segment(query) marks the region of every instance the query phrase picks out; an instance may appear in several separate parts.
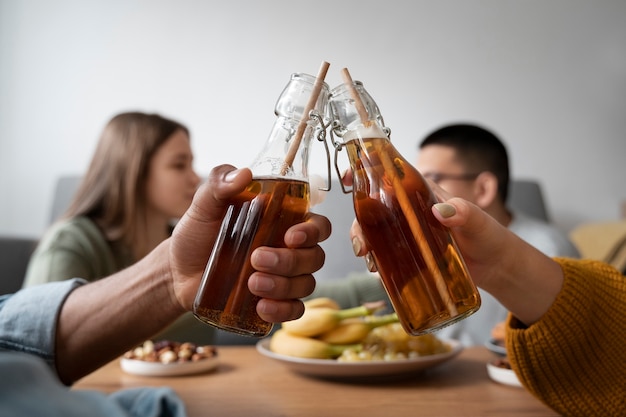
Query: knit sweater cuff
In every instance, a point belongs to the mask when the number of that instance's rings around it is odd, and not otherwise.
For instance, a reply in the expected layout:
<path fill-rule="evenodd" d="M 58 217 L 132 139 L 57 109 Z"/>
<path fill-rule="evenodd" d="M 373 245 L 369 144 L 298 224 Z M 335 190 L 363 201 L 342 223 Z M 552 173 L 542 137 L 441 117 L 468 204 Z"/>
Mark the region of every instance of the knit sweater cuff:
<path fill-rule="evenodd" d="M 626 314 L 626 304 L 624 297 L 626 286 L 624 278 L 619 272 L 607 265 L 596 261 L 556 258 L 563 270 L 564 280 L 562 289 L 552 306 L 540 320 L 527 328 L 510 315 L 506 343 L 511 364 L 525 386 L 535 395 L 561 413 L 567 415 L 596 415 L 600 409 L 603 415 L 616 415 L 624 412 L 624 403 L 626 380 L 626 358 L 623 347 L 626 343 L 626 335 L 621 322 Z"/>

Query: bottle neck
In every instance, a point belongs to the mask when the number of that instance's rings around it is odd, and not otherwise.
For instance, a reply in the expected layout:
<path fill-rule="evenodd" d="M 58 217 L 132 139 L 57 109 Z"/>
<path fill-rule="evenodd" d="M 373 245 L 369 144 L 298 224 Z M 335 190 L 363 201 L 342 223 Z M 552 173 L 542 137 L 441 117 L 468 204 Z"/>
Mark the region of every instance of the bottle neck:
<path fill-rule="evenodd" d="M 307 126 L 301 138 L 294 155 L 288 157 L 288 152 L 294 144 L 299 121 L 292 118 L 279 116 L 277 117 L 264 146 L 252 163 L 250 167 L 255 177 L 265 177 L 288 178 L 300 180 L 308 180 L 308 163 L 309 149 L 312 137 L 316 130 L 311 124 Z M 290 165 L 286 166 L 285 162 L 287 158 L 294 158 Z"/>

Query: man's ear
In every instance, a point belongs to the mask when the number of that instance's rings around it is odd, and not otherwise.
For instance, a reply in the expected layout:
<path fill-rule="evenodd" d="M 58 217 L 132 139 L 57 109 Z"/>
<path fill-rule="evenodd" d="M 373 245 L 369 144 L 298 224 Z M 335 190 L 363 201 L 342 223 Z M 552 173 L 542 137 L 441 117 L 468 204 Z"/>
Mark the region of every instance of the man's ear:
<path fill-rule="evenodd" d="M 498 197 L 498 181 L 495 175 L 491 172 L 485 171 L 478 175 L 478 176 L 474 182 L 475 189 L 474 191 L 476 198 L 475 200 L 477 205 L 483 209 L 489 207 Z"/>

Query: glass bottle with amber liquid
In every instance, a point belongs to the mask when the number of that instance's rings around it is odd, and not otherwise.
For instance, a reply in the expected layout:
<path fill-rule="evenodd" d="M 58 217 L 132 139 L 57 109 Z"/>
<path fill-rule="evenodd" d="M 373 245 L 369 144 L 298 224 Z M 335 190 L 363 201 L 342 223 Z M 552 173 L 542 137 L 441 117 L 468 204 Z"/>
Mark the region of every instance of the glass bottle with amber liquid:
<path fill-rule="evenodd" d="M 250 276 L 254 271 L 250 262 L 251 253 L 260 246 L 284 247 L 284 236 L 287 229 L 293 225 L 305 221 L 309 208 L 310 191 L 308 177 L 308 158 L 311 139 L 323 125 L 321 117 L 309 117 L 324 114 L 328 95 L 328 86 L 318 77 L 300 73 L 292 74 L 275 107 L 276 119 L 265 146 L 250 166 L 253 174 L 253 180 L 244 191 L 233 200 L 227 211 L 209 260 L 193 305 L 193 313 L 200 320 L 220 329 L 244 335 L 261 337 L 269 334 L 273 325 L 261 319 L 256 311 L 258 298 L 249 291 L 247 283 Z"/>
<path fill-rule="evenodd" d="M 480 308 L 480 297 L 450 231 L 436 220 L 431 210 L 437 200 L 424 178 L 397 150 L 392 143 L 378 107 L 361 82 L 353 81 L 344 69 L 344 83 L 331 91 L 329 101 L 333 122 L 333 133 L 343 139 L 334 146 L 346 149 L 353 178 L 352 192 L 355 214 L 370 248 L 377 269 L 394 308 L 407 334 L 418 335 L 435 331 L 467 317 Z"/>

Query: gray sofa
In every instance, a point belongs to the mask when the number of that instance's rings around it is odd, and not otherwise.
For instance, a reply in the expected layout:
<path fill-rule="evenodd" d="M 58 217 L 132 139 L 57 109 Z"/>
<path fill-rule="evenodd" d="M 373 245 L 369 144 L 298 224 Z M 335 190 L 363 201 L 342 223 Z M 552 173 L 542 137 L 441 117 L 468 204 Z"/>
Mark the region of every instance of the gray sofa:
<path fill-rule="evenodd" d="M 37 243 L 36 239 L 11 236 L 0 236 L 0 295 L 15 292 L 21 288 L 30 256 L 34 250 Z"/>

